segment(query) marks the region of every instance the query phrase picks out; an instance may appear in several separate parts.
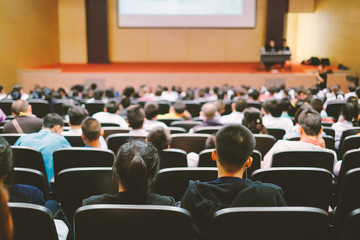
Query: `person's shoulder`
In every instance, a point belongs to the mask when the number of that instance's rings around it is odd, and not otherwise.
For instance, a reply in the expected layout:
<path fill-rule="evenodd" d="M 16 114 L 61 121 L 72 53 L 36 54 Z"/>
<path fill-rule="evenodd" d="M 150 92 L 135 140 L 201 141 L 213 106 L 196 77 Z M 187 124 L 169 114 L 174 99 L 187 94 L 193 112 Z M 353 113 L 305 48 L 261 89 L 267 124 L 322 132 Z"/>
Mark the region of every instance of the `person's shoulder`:
<path fill-rule="evenodd" d="M 159 205 L 174 206 L 175 204 L 175 199 L 169 196 L 165 196 L 153 193 L 150 197 L 148 203 L 148 204 L 155 205 Z"/>
<path fill-rule="evenodd" d="M 109 201 L 114 199 L 114 196 L 110 194 L 100 194 L 102 195 L 98 195 L 92 196 L 83 200 L 83 205 L 101 204 L 105 204 L 110 202 Z"/>
<path fill-rule="evenodd" d="M 44 205 L 45 202 L 42 191 L 40 190 L 36 187 L 30 185 L 16 184 L 17 185 L 10 186 L 8 190 L 9 190 L 10 198 L 10 202 L 23 202 Z"/>

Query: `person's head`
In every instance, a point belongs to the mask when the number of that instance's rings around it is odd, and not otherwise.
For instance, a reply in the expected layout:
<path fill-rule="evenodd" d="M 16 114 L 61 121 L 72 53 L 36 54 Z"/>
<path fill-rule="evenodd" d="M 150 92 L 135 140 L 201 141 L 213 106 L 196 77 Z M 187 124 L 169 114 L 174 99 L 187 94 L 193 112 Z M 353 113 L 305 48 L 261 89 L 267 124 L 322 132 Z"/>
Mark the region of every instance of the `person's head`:
<path fill-rule="evenodd" d="M 133 140 L 122 145 L 119 150 L 113 165 L 113 172 L 119 186 L 119 190 L 121 189 L 129 193 L 134 203 L 145 203 L 150 192 L 151 194 L 159 169 L 160 160 L 157 149 L 152 144 L 148 142 L 137 140 Z"/>
<path fill-rule="evenodd" d="M 68 113 L 69 117 L 69 125 L 72 126 L 80 126 L 83 120 L 89 115 L 88 111 L 84 108 L 80 106 L 72 106 L 74 107 L 70 107 L 67 113 Z"/>
<path fill-rule="evenodd" d="M 275 47 L 275 40 L 271 39 L 269 41 L 269 46 L 271 47 Z"/>
<path fill-rule="evenodd" d="M 247 101 L 244 99 L 241 98 L 239 99 L 234 103 L 233 104 L 234 108 L 233 109 L 238 112 L 242 112 L 246 109 L 247 105 Z"/>
<path fill-rule="evenodd" d="M 249 94 L 249 97 L 255 101 L 257 101 L 260 95 L 260 92 L 257 90 L 256 89 L 252 90 Z"/>
<path fill-rule="evenodd" d="M 106 112 L 115 114 L 116 113 L 119 111 L 119 104 L 114 100 L 110 100 L 112 101 L 108 101 L 105 105 Z"/>
<path fill-rule="evenodd" d="M 213 160 L 216 160 L 218 167 L 228 173 L 235 173 L 241 171 L 245 167 L 250 167 L 252 162 L 251 155 L 255 147 L 255 139 L 252 133 L 245 127 L 241 125 L 229 125 L 219 130 L 216 135 L 215 145 L 216 149 L 212 155 Z"/>
<path fill-rule="evenodd" d="M 156 87 L 155 92 L 155 96 L 161 96 L 163 91 L 164 91 L 163 87 L 159 85 L 159 86 Z"/>
<path fill-rule="evenodd" d="M 356 96 L 359 100 L 360 98 L 360 87 L 357 87 L 355 91 Z"/>
<path fill-rule="evenodd" d="M 2 85 L 0 85 L 0 93 L 4 93 L 4 90 Z"/>
<path fill-rule="evenodd" d="M 3 240 L 11 240 L 13 235 L 13 226 L 11 214 L 8 207 L 9 195 L 6 189 L 5 188 L 0 186 L 0 235 L 0 239 Z"/>
<path fill-rule="evenodd" d="M 99 147 L 99 137 L 104 134 L 101 128 L 101 123 L 97 120 L 95 118 L 89 117 L 85 119 L 84 119 L 81 124 L 82 134 L 82 136 L 81 136 L 86 145 L 92 147 Z"/>
<path fill-rule="evenodd" d="M 355 96 L 352 96 L 348 97 L 347 101 L 348 103 L 352 103 L 357 105 L 358 103 L 358 101 L 356 97 Z"/>
<path fill-rule="evenodd" d="M 102 100 L 102 99 L 104 95 L 104 91 L 100 89 L 96 89 L 94 92 L 94 95 L 93 96 L 95 100 Z"/>
<path fill-rule="evenodd" d="M 158 115 L 159 109 L 159 105 L 155 102 L 147 102 L 145 105 L 145 116 L 148 120 L 152 120 L 153 119 Z"/>
<path fill-rule="evenodd" d="M 282 98 L 280 101 L 281 107 L 282 107 L 282 111 L 283 111 L 287 112 L 289 109 L 291 105 L 291 102 L 289 98 L 287 96 L 286 98 Z"/>
<path fill-rule="evenodd" d="M 263 125 L 262 120 L 262 116 L 261 112 L 257 108 L 251 107 L 249 108 L 247 108 L 244 112 L 244 116 L 242 124 L 250 130 L 253 134 L 257 134 L 264 133 L 266 132 L 265 128 Z"/>
<path fill-rule="evenodd" d="M 127 108 L 127 119 L 129 126 L 133 129 L 141 129 L 143 126 L 145 118 L 145 112 L 143 108 L 139 105 L 132 105 Z"/>
<path fill-rule="evenodd" d="M 305 135 L 310 136 L 318 136 L 320 135 L 322 131 L 321 118 L 320 114 L 315 110 L 312 108 L 305 108 L 301 113 L 298 118 L 300 127 L 300 135 L 301 137 Z"/>
<path fill-rule="evenodd" d="M 354 83 L 350 83 L 348 87 L 349 92 L 355 92 L 357 87 Z"/>
<path fill-rule="evenodd" d="M 209 120 L 214 119 L 218 110 L 216 105 L 213 103 L 207 103 L 203 105 L 201 109 L 202 115 L 203 115 L 205 120 Z"/>
<path fill-rule="evenodd" d="M 342 108 L 341 111 L 341 113 L 343 117 L 346 121 L 349 121 L 354 122 L 358 117 L 358 105 L 356 104 L 347 102 Z"/>
<path fill-rule="evenodd" d="M 63 130 L 63 124 L 64 126 L 63 120 L 61 116 L 55 113 L 48 113 L 44 118 L 43 124 L 43 128 L 48 129 L 55 133 L 61 134 L 61 133 Z"/>
<path fill-rule="evenodd" d="M 134 96 L 135 91 L 133 87 L 129 86 L 127 86 L 123 91 L 123 95 L 127 98 L 130 98 L 133 94 Z"/>
<path fill-rule="evenodd" d="M 124 98 L 122 98 L 120 102 L 120 107 L 121 109 L 125 109 L 131 105 L 131 101 L 130 98 L 126 97 Z"/>
<path fill-rule="evenodd" d="M 174 104 L 174 110 L 177 114 L 181 114 L 185 112 L 186 108 L 186 104 L 180 101 L 176 101 Z"/>
<path fill-rule="evenodd" d="M 215 104 L 217 108 L 217 112 L 221 114 L 224 114 L 226 110 L 226 105 L 224 101 L 222 100 L 218 100 L 213 103 Z"/>
<path fill-rule="evenodd" d="M 11 106 L 11 111 L 13 115 L 17 117 L 20 116 L 30 116 L 31 114 L 31 106 L 27 101 L 21 100 L 17 100 L 13 102 Z"/>
<path fill-rule="evenodd" d="M 213 133 L 213 134 L 209 136 L 206 140 L 205 145 L 205 149 L 214 149 L 215 147 L 215 145 L 216 133 Z"/>
<path fill-rule="evenodd" d="M 311 100 L 310 104 L 317 112 L 321 113 L 321 112 L 323 109 L 323 104 L 322 100 L 317 98 L 318 99 L 315 99 Z"/>
<path fill-rule="evenodd" d="M 11 147 L 5 138 L 1 137 L 0 138 L 0 185 L 1 187 L 4 183 L 4 181 L 11 172 L 13 168 L 13 156 Z"/>
<path fill-rule="evenodd" d="M 147 141 L 153 144 L 154 146 L 158 151 L 169 148 L 171 141 L 171 137 L 170 132 L 169 130 L 159 126 L 154 128 L 149 132 L 149 133 L 147 137 Z"/>
<path fill-rule="evenodd" d="M 277 99 L 273 99 L 269 101 L 267 107 L 268 110 L 273 117 L 280 117 L 282 113 L 282 108 L 279 100 Z"/>

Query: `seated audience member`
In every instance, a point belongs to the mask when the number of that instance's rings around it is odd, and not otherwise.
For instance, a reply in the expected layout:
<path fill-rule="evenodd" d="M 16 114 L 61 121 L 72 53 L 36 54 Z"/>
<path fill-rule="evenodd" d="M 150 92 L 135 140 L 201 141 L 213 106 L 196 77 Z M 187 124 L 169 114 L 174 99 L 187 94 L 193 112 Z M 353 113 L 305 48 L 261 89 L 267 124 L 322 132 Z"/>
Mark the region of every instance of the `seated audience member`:
<path fill-rule="evenodd" d="M 222 126 L 224 125 L 215 119 L 215 118 L 217 115 L 217 108 L 215 104 L 213 103 L 207 103 L 202 106 L 200 114 L 204 119 L 202 123 L 198 125 L 191 129 L 190 128 L 190 132 L 195 132 L 196 129 L 200 127 L 220 126 Z"/>
<path fill-rule="evenodd" d="M 215 147 L 216 133 L 212 133 L 214 134 L 210 134 L 212 135 L 208 137 L 205 143 L 205 149 L 214 149 Z"/>
<path fill-rule="evenodd" d="M 20 99 L 25 101 L 28 100 L 29 96 L 29 94 L 25 93 L 25 92 L 22 85 L 14 85 L 10 95 L 10 98 L 14 100 L 18 100 Z"/>
<path fill-rule="evenodd" d="M 299 117 L 299 123 L 300 141 L 292 141 L 278 140 L 275 144 L 264 157 L 264 160 L 262 164 L 262 168 L 270 168 L 272 165 L 272 158 L 275 153 L 284 151 L 311 150 L 320 150 L 330 152 L 334 154 L 334 164 L 337 161 L 336 154 L 333 150 L 326 149 L 325 142 L 321 136 L 322 130 L 321 119 L 320 114 L 311 108 L 307 108 L 302 111 Z"/>
<path fill-rule="evenodd" d="M 360 103 L 360 87 L 357 87 L 355 93 L 356 95 L 355 96 L 358 100 L 359 105 Z"/>
<path fill-rule="evenodd" d="M 162 205 L 167 205 L 172 206 L 176 203 L 172 197 L 163 196 L 153 193 L 153 188 L 158 174 L 160 161 L 158 153 L 155 147 L 150 143 L 137 140 L 136 140 L 123 144 L 120 148 L 113 165 L 113 176 L 116 177 L 118 193 L 114 194 L 104 194 L 88 198 L 83 201 L 83 205 L 98 204 L 139 204 Z"/>
<path fill-rule="evenodd" d="M 338 149 L 340 144 L 341 136 L 343 132 L 344 131 L 351 128 L 356 124 L 357 124 L 358 112 L 358 106 L 352 103 L 345 103 L 347 104 L 343 106 L 341 110 L 341 117 L 338 122 L 334 123 L 331 127 L 335 130 L 335 148 Z"/>
<path fill-rule="evenodd" d="M 217 164 L 219 178 L 213 181 L 207 182 L 190 181 L 187 189 L 181 201 L 181 207 L 186 209 L 192 214 L 193 224 L 196 239 L 207 239 L 213 214 L 220 209 L 231 207 L 280 206 L 286 206 L 281 188 L 276 185 L 258 182 L 254 182 L 248 179 L 243 179 L 243 174 L 245 170 L 251 166 L 252 162 L 251 154 L 255 146 L 255 139 L 252 133 L 246 127 L 239 125 L 229 125 L 219 130 L 216 136 L 216 150 L 213 151 L 212 158 Z"/>
<path fill-rule="evenodd" d="M 232 106 L 232 113 L 228 115 L 222 116 L 219 121 L 220 123 L 225 124 L 241 124 L 243 120 L 244 116 L 244 115 L 243 111 L 246 109 L 247 105 L 247 103 L 245 99 L 241 99 L 241 98 L 236 101 L 237 102 L 232 103 L 231 108 Z"/>
<path fill-rule="evenodd" d="M 0 85 L 0 100 L 8 98 L 7 97 L 7 95 L 4 90 L 2 85 Z"/>
<path fill-rule="evenodd" d="M 9 197 L 8 193 L 6 189 L 0 186 L 0 223 L 1 221 L 0 228 L 0 239 L 3 240 L 12 240 L 13 238 L 13 226 L 11 214 L 8 205 Z"/>
<path fill-rule="evenodd" d="M 7 117 L 5 113 L 3 112 L 1 108 L 0 109 L 0 123 L 3 123 Z"/>
<path fill-rule="evenodd" d="M 170 147 L 171 139 L 170 131 L 168 128 L 158 127 L 154 127 L 149 133 L 147 137 L 147 141 L 153 144 L 153 145 L 159 152 Z"/>
<path fill-rule="evenodd" d="M 290 118 L 292 117 L 288 114 L 288 111 L 292 108 L 290 99 L 287 97 L 280 99 L 280 103 L 282 108 L 282 112 L 281 117 L 285 117 Z"/>
<path fill-rule="evenodd" d="M 130 98 L 126 97 L 121 99 L 119 107 L 120 109 L 119 108 L 119 113 L 118 113 L 121 117 L 126 118 L 127 114 L 126 108 L 130 106 L 131 105 L 131 101 Z"/>
<path fill-rule="evenodd" d="M 158 126 L 162 127 L 167 128 L 167 125 L 162 122 L 157 121 L 157 117 L 159 109 L 159 105 L 155 102 L 147 102 L 144 109 L 145 111 L 145 116 L 146 118 L 143 127 L 146 131 L 151 131 L 154 127 L 158 127 Z"/>
<path fill-rule="evenodd" d="M 224 114 L 226 110 L 226 105 L 224 101 L 225 100 L 220 99 L 214 102 L 214 103 L 217 107 L 217 116 L 215 118 L 216 120 L 220 120 L 222 114 Z"/>
<path fill-rule="evenodd" d="M 257 109 L 257 108 L 249 107 L 251 108 L 247 108 L 244 112 L 244 117 L 242 122 L 242 126 L 243 125 L 249 129 L 253 134 L 268 134 L 268 132 L 267 130 L 264 126 L 262 122 L 262 116 L 260 110 Z"/>
<path fill-rule="evenodd" d="M 70 226 L 65 216 L 59 203 L 53 200 L 45 201 L 42 192 L 37 188 L 33 186 L 20 184 L 10 185 L 12 186 L 6 185 L 7 178 L 11 178 L 13 176 L 10 176 L 13 170 L 13 157 L 11 147 L 7 141 L 2 137 L 0 137 L 0 188 L 5 187 L 9 190 L 9 202 L 15 202 L 28 203 L 40 205 L 44 206 L 50 209 L 53 214 L 54 219 L 56 228 L 58 233 L 59 239 L 66 239 L 69 232 Z M 0 230 L 0 237 L 2 233 Z M 0 209 L 0 215 L 2 213 Z M 2 220 L 1 223 L 2 226 Z"/>
<path fill-rule="evenodd" d="M 268 103 L 267 108 L 271 115 L 269 115 L 263 118 L 263 123 L 266 128 L 279 128 L 283 129 L 287 132 L 291 131 L 292 127 L 294 126 L 292 120 L 288 118 L 284 117 L 281 117 L 282 112 L 282 108 L 279 100 L 275 99 L 273 99 Z"/>
<path fill-rule="evenodd" d="M 32 109 L 28 102 L 23 100 L 17 100 L 12 103 L 11 110 L 12 114 L 16 118 L 8 122 L 4 125 L 4 129 L 3 132 L 6 133 L 31 133 L 36 132 L 41 130 L 43 124 L 43 120 L 32 115 Z"/>
<path fill-rule="evenodd" d="M 100 89 L 95 89 L 93 95 L 93 97 L 87 100 L 87 103 L 91 103 L 100 102 L 106 103 L 107 101 L 108 100 L 104 98 L 104 90 Z"/>
<path fill-rule="evenodd" d="M 128 125 L 124 119 L 119 114 L 118 116 L 119 110 L 119 105 L 116 101 L 112 100 L 110 101 L 109 101 L 105 104 L 104 111 L 102 112 L 95 113 L 93 116 L 93 118 L 97 119 L 100 123 L 112 123 L 119 124 L 119 126 L 123 128 L 127 128 L 129 126 Z"/>
<path fill-rule="evenodd" d="M 256 89 L 250 89 L 248 94 L 249 96 L 248 102 L 257 102 L 261 103 L 258 101 L 260 94 L 260 92 Z"/>
<path fill-rule="evenodd" d="M 134 135 L 142 135 L 146 136 L 147 134 L 146 130 L 143 127 L 143 126 L 145 119 L 145 112 L 143 108 L 139 105 L 132 105 L 127 108 L 127 121 L 128 123 L 130 128 L 132 128 L 129 132 L 129 134 Z"/>
<path fill-rule="evenodd" d="M 91 117 L 85 118 L 81 124 L 82 134 L 81 136 L 85 144 L 85 147 L 91 147 L 100 148 L 101 144 L 100 143 L 100 137 L 103 136 L 104 132 L 101 128 L 101 125 L 99 121 L 94 118 Z"/>
<path fill-rule="evenodd" d="M 186 110 L 186 106 L 183 102 L 179 101 L 176 101 L 173 106 L 170 107 L 169 112 L 169 113 L 162 115 L 158 115 L 157 118 L 160 119 L 179 119 L 190 120 L 191 118 L 191 117 L 190 113 Z"/>
<path fill-rule="evenodd" d="M 311 99 L 310 105 L 318 112 L 319 112 L 322 119 L 322 121 L 327 121 L 328 116 L 327 112 L 323 109 L 323 101 L 320 99 L 316 98 L 312 100 Z"/>
<path fill-rule="evenodd" d="M 45 165 L 48 181 L 50 184 L 50 180 L 54 177 L 53 164 L 53 152 L 58 149 L 71 147 L 70 143 L 60 134 L 63 130 L 63 121 L 62 117 L 55 113 L 51 113 L 44 116 L 43 129 L 38 132 L 29 134 L 21 137 L 15 142 L 14 146 L 18 146 L 31 147 L 39 150 L 42 154 Z"/>
<path fill-rule="evenodd" d="M 344 95 L 344 100 L 348 100 L 348 98 L 352 96 L 355 97 L 356 95 L 356 90 L 357 86 L 353 83 L 349 84 L 348 88 L 349 92 Z"/>

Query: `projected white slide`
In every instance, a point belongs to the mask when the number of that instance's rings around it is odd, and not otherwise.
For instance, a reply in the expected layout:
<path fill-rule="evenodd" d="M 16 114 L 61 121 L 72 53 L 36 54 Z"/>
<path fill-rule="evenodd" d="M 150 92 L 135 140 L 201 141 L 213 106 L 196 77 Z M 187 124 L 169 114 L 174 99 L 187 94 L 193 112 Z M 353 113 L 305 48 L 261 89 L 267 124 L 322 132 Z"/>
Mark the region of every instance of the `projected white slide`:
<path fill-rule="evenodd" d="M 119 15 L 118 19 L 120 27 L 203 27 L 208 28 L 227 27 L 231 28 L 238 27 L 255 27 L 256 5 L 256 0 L 119 0 L 118 8 Z"/>

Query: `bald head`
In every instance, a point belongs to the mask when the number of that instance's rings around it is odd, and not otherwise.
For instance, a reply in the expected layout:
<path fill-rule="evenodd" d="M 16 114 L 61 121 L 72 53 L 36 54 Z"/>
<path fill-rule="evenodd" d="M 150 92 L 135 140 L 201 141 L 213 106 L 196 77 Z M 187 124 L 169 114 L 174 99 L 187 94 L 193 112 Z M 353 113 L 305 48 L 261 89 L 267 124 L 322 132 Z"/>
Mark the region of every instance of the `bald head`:
<path fill-rule="evenodd" d="M 13 102 L 11 107 L 11 111 L 14 115 L 19 116 L 23 114 L 29 115 L 28 114 L 30 113 L 30 109 L 29 104 L 27 101 L 21 100 L 17 100 Z"/>
<path fill-rule="evenodd" d="M 207 120 L 214 119 L 216 115 L 217 110 L 217 106 L 213 103 L 207 103 L 202 106 L 201 110 L 205 119 Z"/>

